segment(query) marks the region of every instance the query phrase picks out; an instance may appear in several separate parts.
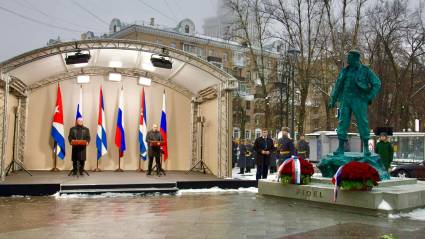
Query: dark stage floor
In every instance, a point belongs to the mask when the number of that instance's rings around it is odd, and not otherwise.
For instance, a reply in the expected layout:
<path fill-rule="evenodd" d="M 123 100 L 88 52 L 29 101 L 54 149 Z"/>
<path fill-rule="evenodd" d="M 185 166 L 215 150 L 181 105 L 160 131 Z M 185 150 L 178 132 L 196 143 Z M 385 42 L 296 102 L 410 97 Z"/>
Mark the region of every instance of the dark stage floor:
<path fill-rule="evenodd" d="M 133 171 L 119 172 L 110 171 L 98 172 L 89 172 L 90 176 L 85 175 L 81 176 L 69 176 L 67 171 L 58 172 L 42 171 L 31 171 L 33 177 L 22 171 L 9 175 L 4 182 L 0 183 L 0 196 L 27 195 L 38 196 L 58 194 L 99 194 L 111 192 L 114 193 L 175 193 L 181 189 L 202 189 L 216 187 L 224 189 L 236 189 L 242 187 L 256 187 L 258 183 L 254 180 L 234 179 L 220 179 L 213 175 L 205 174 L 198 172 L 192 172 L 188 174 L 184 171 L 169 171 L 164 175 L 159 176 L 155 175 L 146 176 L 146 173 Z"/>

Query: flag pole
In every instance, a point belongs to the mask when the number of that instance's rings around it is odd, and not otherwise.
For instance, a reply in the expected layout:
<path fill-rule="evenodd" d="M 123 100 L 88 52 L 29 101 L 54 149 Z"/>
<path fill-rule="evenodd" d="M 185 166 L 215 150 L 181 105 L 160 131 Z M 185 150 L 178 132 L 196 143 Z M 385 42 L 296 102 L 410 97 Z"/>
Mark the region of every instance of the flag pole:
<path fill-rule="evenodd" d="M 55 155 L 54 160 L 53 168 L 49 171 L 54 172 L 58 172 L 61 170 L 57 168 L 57 144 L 55 141 L 54 145 L 54 149 L 53 151 Z"/>
<path fill-rule="evenodd" d="M 124 170 L 120 168 L 120 161 L 121 157 L 122 156 L 118 155 L 118 169 L 115 170 L 115 172 L 124 172 Z"/>
<path fill-rule="evenodd" d="M 99 160 L 101 159 L 97 159 L 96 164 L 96 168 L 93 170 L 91 171 L 96 172 L 101 172 L 104 171 L 99 168 Z"/>

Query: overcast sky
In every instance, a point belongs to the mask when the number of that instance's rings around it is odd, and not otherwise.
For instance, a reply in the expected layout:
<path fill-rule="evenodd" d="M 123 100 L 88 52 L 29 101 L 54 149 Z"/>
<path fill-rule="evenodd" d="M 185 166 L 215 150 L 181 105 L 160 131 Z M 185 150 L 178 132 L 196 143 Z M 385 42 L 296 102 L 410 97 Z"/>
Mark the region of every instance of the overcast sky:
<path fill-rule="evenodd" d="M 0 21 L 2 28 L 0 39 L 0 62 L 30 50 L 45 46 L 48 40 L 59 36 L 64 40 L 79 39 L 82 32 L 93 31 L 97 35 L 108 32 L 109 24 L 113 18 L 118 18 L 123 22 L 132 23 L 136 21 L 141 22 L 149 22 L 150 17 L 155 17 L 155 22 L 160 25 L 175 26 L 181 19 L 188 18 L 194 21 L 197 32 L 202 33 L 203 19 L 216 15 L 217 0 L 0 0 Z"/>

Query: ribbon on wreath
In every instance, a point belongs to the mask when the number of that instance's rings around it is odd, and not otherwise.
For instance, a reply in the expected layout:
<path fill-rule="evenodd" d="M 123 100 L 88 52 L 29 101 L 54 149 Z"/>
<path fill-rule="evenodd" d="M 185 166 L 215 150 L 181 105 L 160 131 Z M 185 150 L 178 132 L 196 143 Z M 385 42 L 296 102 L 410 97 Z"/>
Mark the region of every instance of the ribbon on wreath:
<path fill-rule="evenodd" d="M 301 164 L 298 157 L 293 155 L 294 156 L 292 156 L 284 161 L 279 167 L 278 171 L 280 177 L 280 173 L 287 164 L 291 164 L 292 170 L 292 180 L 293 180 L 295 184 L 301 184 Z"/>
<path fill-rule="evenodd" d="M 341 182 L 342 168 L 343 170 L 344 165 L 343 165 L 339 167 L 335 174 L 333 178 L 334 185 L 334 189 L 333 202 L 335 203 L 337 199 L 339 189 Z"/>

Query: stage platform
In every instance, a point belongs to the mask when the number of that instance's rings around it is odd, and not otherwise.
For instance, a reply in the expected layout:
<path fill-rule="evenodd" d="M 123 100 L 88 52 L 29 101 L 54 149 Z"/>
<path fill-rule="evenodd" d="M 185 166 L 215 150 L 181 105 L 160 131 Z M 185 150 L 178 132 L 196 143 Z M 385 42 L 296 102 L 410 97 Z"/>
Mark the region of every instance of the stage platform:
<path fill-rule="evenodd" d="M 32 177 L 24 172 L 20 171 L 7 176 L 5 182 L 0 182 L 0 196 L 25 195 L 38 196 L 58 194 L 98 194 L 110 192 L 117 193 L 174 193 L 181 189 L 195 189 L 217 187 L 225 189 L 234 189 L 242 187 L 256 187 L 258 183 L 254 180 L 226 179 L 220 179 L 212 175 L 195 172 L 187 174 L 183 171 L 167 171 L 165 175 L 158 176 L 154 174 L 149 176 L 144 172 L 127 171 L 123 172 L 106 171 L 100 172 L 88 172 L 91 176 L 68 176 L 68 171 L 55 172 L 45 171 L 31 171 Z"/>

